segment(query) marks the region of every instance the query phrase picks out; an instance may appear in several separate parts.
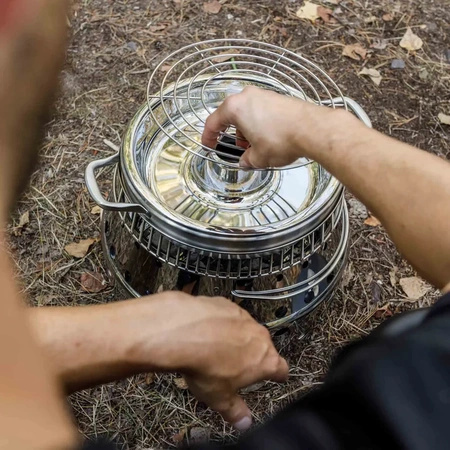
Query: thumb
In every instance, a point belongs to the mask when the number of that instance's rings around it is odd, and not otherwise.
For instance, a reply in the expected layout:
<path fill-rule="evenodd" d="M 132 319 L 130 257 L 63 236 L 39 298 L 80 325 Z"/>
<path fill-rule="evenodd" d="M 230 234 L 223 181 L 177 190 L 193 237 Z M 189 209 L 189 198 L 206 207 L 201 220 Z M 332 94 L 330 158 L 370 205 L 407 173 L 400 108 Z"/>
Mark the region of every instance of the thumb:
<path fill-rule="evenodd" d="M 242 155 L 239 161 L 239 166 L 244 169 L 257 168 L 264 168 L 265 166 L 259 159 L 258 154 L 253 147 L 249 147 Z"/>
<path fill-rule="evenodd" d="M 216 411 L 220 413 L 225 420 L 233 425 L 233 427 L 242 432 L 250 428 L 252 424 L 252 416 L 250 411 L 247 405 L 243 399 L 239 395 L 235 394 L 228 399 L 225 405 L 218 408 L 213 407 Z"/>

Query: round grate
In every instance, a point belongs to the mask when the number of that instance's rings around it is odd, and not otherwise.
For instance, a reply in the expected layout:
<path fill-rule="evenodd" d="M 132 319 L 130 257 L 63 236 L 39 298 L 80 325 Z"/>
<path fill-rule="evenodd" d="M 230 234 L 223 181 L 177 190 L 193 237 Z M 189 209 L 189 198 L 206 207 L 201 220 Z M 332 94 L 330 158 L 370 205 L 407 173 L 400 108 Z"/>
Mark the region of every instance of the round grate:
<path fill-rule="evenodd" d="M 234 168 L 244 149 L 235 143 L 236 131 L 235 127 L 230 127 L 219 137 L 220 145 L 215 149 L 201 145 L 201 137 L 206 119 L 228 95 L 239 93 L 247 84 L 330 107 L 347 107 L 346 99 L 339 88 L 327 74 L 315 64 L 298 54 L 274 45 L 250 40 L 234 39 L 219 39 L 206 41 L 186 46 L 174 52 L 162 60 L 151 74 L 147 90 L 147 101 L 152 120 L 177 145 L 186 150 L 214 163 Z M 302 158 L 291 165 L 278 170 L 287 169 L 309 164 L 309 160 Z M 163 106 L 155 113 L 155 102 Z M 212 100 L 211 91 L 215 94 Z"/>

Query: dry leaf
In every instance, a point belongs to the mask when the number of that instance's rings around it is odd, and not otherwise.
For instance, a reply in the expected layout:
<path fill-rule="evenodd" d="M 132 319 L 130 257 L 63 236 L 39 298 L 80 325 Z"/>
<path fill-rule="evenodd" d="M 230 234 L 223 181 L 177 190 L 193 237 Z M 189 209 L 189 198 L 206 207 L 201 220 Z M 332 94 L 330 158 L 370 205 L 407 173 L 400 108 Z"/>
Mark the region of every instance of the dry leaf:
<path fill-rule="evenodd" d="M 336 23 L 336 21 L 333 17 L 333 12 L 331 9 L 323 7 L 324 6 L 318 6 L 317 9 L 317 13 L 322 20 L 326 23 Z"/>
<path fill-rule="evenodd" d="M 162 25 L 158 25 L 150 26 L 149 28 L 150 32 L 156 32 L 164 30 L 164 29 L 168 26 L 160 24 Z"/>
<path fill-rule="evenodd" d="M 26 227 L 25 226 L 29 224 L 30 219 L 29 215 L 29 211 L 27 211 L 21 215 L 19 219 L 19 223 L 17 227 L 14 228 L 13 232 L 15 236 L 19 236 L 22 234 L 22 230 Z"/>
<path fill-rule="evenodd" d="M 364 224 L 369 226 L 376 227 L 381 225 L 381 223 L 375 216 L 371 215 L 369 215 L 369 216 L 364 222 Z"/>
<path fill-rule="evenodd" d="M 353 263 L 351 261 L 347 266 L 342 277 L 341 288 L 343 289 L 347 287 L 353 279 L 354 277 Z"/>
<path fill-rule="evenodd" d="M 215 62 L 219 63 L 227 61 L 233 58 L 234 57 L 230 54 L 230 50 L 226 52 L 220 53 L 220 54 L 213 58 L 212 59 L 213 62 Z M 232 50 L 231 53 L 234 54 L 238 53 L 240 52 L 236 50 Z"/>
<path fill-rule="evenodd" d="M 167 72 L 172 69 L 172 66 L 170 65 L 162 65 L 160 68 L 161 71 L 163 72 Z"/>
<path fill-rule="evenodd" d="M 377 17 L 375 16 L 371 16 L 364 19 L 364 21 L 365 23 L 370 24 L 377 22 Z"/>
<path fill-rule="evenodd" d="M 58 298 L 56 295 L 47 295 L 41 294 L 36 297 L 37 305 L 40 306 L 45 306 L 49 304 L 54 300 Z"/>
<path fill-rule="evenodd" d="M 180 432 L 172 436 L 172 441 L 176 444 L 181 444 L 186 434 L 186 429 L 182 429 Z"/>
<path fill-rule="evenodd" d="M 377 319 L 392 317 L 393 313 L 390 308 L 390 305 L 388 304 L 380 308 L 375 311 L 374 316 Z"/>
<path fill-rule="evenodd" d="M 98 205 L 94 206 L 91 210 L 91 214 L 96 215 L 100 215 L 102 211 L 102 208 L 99 206 Z"/>
<path fill-rule="evenodd" d="M 439 113 L 438 117 L 440 122 L 441 123 L 446 125 L 450 125 L 450 115 L 447 115 L 443 113 Z"/>
<path fill-rule="evenodd" d="M 82 289 L 86 292 L 91 293 L 97 293 L 103 291 L 107 286 L 106 280 L 103 278 L 102 274 L 98 273 L 90 272 L 86 272 L 81 274 L 80 280 Z"/>
<path fill-rule="evenodd" d="M 392 15 L 388 13 L 387 13 L 383 15 L 382 18 L 383 21 L 388 22 L 392 21 L 394 19 L 393 15 Z"/>
<path fill-rule="evenodd" d="M 29 211 L 27 211 L 21 215 L 19 221 L 19 227 L 22 228 L 29 223 L 30 219 L 29 216 Z"/>
<path fill-rule="evenodd" d="M 309 20 L 314 23 L 320 16 L 319 17 L 318 9 L 319 5 L 316 4 L 308 1 L 306 1 L 302 7 L 296 12 L 297 17 Z"/>
<path fill-rule="evenodd" d="M 89 249 L 94 242 L 96 242 L 96 239 L 92 238 L 88 238 L 90 239 L 81 240 L 80 242 L 76 243 L 69 244 L 65 247 L 65 251 L 71 256 L 78 258 L 83 258 L 88 253 Z"/>
<path fill-rule="evenodd" d="M 203 4 L 203 10 L 207 13 L 214 14 L 218 14 L 220 11 L 222 7 L 221 3 L 219 1 L 215 0 L 208 2 Z"/>
<path fill-rule="evenodd" d="M 379 86 L 381 82 L 382 78 L 382 77 L 379 71 L 375 69 L 363 68 L 359 73 L 358 75 L 362 75 L 369 76 L 376 85 Z"/>
<path fill-rule="evenodd" d="M 154 373 L 148 373 L 147 375 L 146 373 L 145 381 L 146 385 L 150 385 L 153 384 L 156 378 L 156 374 Z"/>
<path fill-rule="evenodd" d="M 376 38 L 378 39 L 374 39 L 373 43 L 369 47 L 377 50 L 383 50 L 387 47 L 388 43 L 388 41 L 384 39 L 380 39 Z"/>
<path fill-rule="evenodd" d="M 173 380 L 176 387 L 180 389 L 184 390 L 188 389 L 188 386 L 185 379 L 182 377 L 178 378 L 176 378 Z"/>
<path fill-rule="evenodd" d="M 251 393 L 257 391 L 263 387 L 264 387 L 266 383 L 263 381 L 261 382 L 255 383 L 240 390 L 241 393 L 246 394 Z"/>
<path fill-rule="evenodd" d="M 412 29 L 409 26 L 405 34 L 400 42 L 400 46 L 405 49 L 409 51 L 415 51 L 421 49 L 423 45 L 423 41 L 420 37 L 413 33 Z"/>
<path fill-rule="evenodd" d="M 409 277 L 400 279 L 399 283 L 405 293 L 409 299 L 414 300 L 418 300 L 424 296 L 429 290 L 429 286 L 421 279 L 417 277 Z"/>
<path fill-rule="evenodd" d="M 397 283 L 396 275 L 396 271 L 394 268 L 393 270 L 389 272 L 390 282 L 393 288 L 394 287 L 395 287 Z"/>
<path fill-rule="evenodd" d="M 358 61 L 366 59 L 367 54 L 367 50 L 359 44 L 349 44 L 351 45 L 346 45 L 343 49 L 342 55 L 346 56 Z"/>

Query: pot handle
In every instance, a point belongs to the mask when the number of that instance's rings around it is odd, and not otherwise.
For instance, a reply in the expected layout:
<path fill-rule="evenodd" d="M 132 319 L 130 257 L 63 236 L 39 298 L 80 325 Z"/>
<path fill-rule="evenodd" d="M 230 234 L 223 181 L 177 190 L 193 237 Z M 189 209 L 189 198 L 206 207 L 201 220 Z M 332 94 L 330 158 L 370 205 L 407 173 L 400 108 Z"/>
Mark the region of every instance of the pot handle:
<path fill-rule="evenodd" d="M 103 210 L 129 212 L 146 213 L 146 211 L 140 204 L 122 203 L 116 203 L 106 200 L 101 193 L 95 174 L 96 170 L 118 163 L 119 159 L 119 153 L 112 155 L 112 156 L 89 163 L 85 171 L 85 182 L 90 195 L 97 205 L 101 207 Z"/>
<path fill-rule="evenodd" d="M 372 128 L 372 123 L 369 117 L 362 107 L 354 100 L 348 97 L 339 97 L 332 100 L 328 100 L 322 101 L 322 105 L 331 105 L 333 104 L 340 107 L 344 107 L 346 104 L 350 111 L 351 111 L 355 114 L 357 118 L 361 120 L 364 124 L 370 128 Z"/>

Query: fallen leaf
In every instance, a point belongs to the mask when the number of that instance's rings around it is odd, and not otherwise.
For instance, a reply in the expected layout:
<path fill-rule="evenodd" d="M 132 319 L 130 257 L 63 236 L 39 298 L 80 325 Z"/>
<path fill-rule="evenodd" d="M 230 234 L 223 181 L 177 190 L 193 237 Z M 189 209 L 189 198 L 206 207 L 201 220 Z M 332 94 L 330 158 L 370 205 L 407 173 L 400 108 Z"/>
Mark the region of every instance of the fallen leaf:
<path fill-rule="evenodd" d="M 380 303 L 381 297 L 381 288 L 378 282 L 374 281 L 373 281 L 370 286 L 371 288 L 372 297 L 372 301 L 375 305 L 376 304 Z"/>
<path fill-rule="evenodd" d="M 371 16 L 364 19 L 364 21 L 365 23 L 370 24 L 377 22 L 377 17 L 375 16 Z"/>
<path fill-rule="evenodd" d="M 446 125 L 450 125 L 450 115 L 447 115 L 443 113 L 439 113 L 438 117 L 440 122 L 441 123 Z"/>
<path fill-rule="evenodd" d="M 246 394 L 251 393 L 257 391 L 263 387 L 264 387 L 266 383 L 264 381 L 262 382 L 255 383 L 240 390 L 241 393 Z"/>
<path fill-rule="evenodd" d="M 29 216 L 29 211 L 27 211 L 21 215 L 19 221 L 19 227 L 22 228 L 29 223 L 30 219 Z"/>
<path fill-rule="evenodd" d="M 82 289 L 86 292 L 91 293 L 97 293 L 103 291 L 107 286 L 106 280 L 103 278 L 102 274 L 98 273 L 90 272 L 85 272 L 81 274 L 80 280 Z"/>
<path fill-rule="evenodd" d="M 164 30 L 164 29 L 168 26 L 160 24 L 162 25 L 158 25 L 150 26 L 149 29 L 151 32 L 156 32 Z"/>
<path fill-rule="evenodd" d="M 370 69 L 365 67 L 360 71 L 358 75 L 362 75 L 369 76 L 376 85 L 379 86 L 381 82 L 382 78 L 382 77 L 379 71 L 375 69 Z"/>
<path fill-rule="evenodd" d="M 56 295 L 47 295 L 41 294 L 36 297 L 37 305 L 40 306 L 45 306 L 49 304 L 54 300 L 58 298 L 57 297 Z"/>
<path fill-rule="evenodd" d="M 314 23 L 320 16 L 319 17 L 318 9 L 319 5 L 316 4 L 308 1 L 306 1 L 302 7 L 296 12 L 296 16 L 302 19 L 305 19 L 309 20 Z"/>
<path fill-rule="evenodd" d="M 387 318 L 392 316 L 393 314 L 389 306 L 389 304 L 386 305 L 380 308 L 375 311 L 374 316 L 376 319 Z"/>
<path fill-rule="evenodd" d="M 19 219 L 19 223 L 17 227 L 14 228 L 13 232 L 15 236 L 19 236 L 23 233 L 22 232 L 26 225 L 28 225 L 30 221 L 29 212 L 30 211 L 27 211 L 21 215 Z"/>
<path fill-rule="evenodd" d="M 203 4 L 203 10 L 207 13 L 214 14 L 218 14 L 220 11 L 222 7 L 221 3 L 220 2 L 216 0 L 213 0 L 209 2 Z"/>
<path fill-rule="evenodd" d="M 146 373 L 145 382 L 148 386 L 149 385 L 153 384 L 156 378 L 156 374 L 154 373 L 148 373 L 147 375 Z"/>
<path fill-rule="evenodd" d="M 167 72 L 172 69 L 172 66 L 170 65 L 162 65 L 160 68 L 161 71 L 163 72 Z"/>
<path fill-rule="evenodd" d="M 330 9 L 319 5 L 317 8 L 317 13 L 322 20 L 326 23 L 336 23 L 336 21 L 333 17 L 333 11 Z"/>
<path fill-rule="evenodd" d="M 176 444 L 181 444 L 186 434 L 186 429 L 182 429 L 180 432 L 172 436 L 172 441 Z"/>
<path fill-rule="evenodd" d="M 422 48 L 423 44 L 423 42 L 421 38 L 412 32 L 412 30 L 409 26 L 405 34 L 400 42 L 400 46 L 405 49 L 409 51 L 416 51 Z"/>
<path fill-rule="evenodd" d="M 97 215 L 101 214 L 102 210 L 103 209 L 99 206 L 98 205 L 94 206 L 91 210 L 91 214 L 96 215 Z"/>
<path fill-rule="evenodd" d="M 369 216 L 364 222 L 364 224 L 369 226 L 376 227 L 381 225 L 381 223 L 375 216 L 371 215 L 369 215 Z"/>
<path fill-rule="evenodd" d="M 421 68 L 419 72 L 419 78 L 423 81 L 427 81 L 429 77 L 429 73 L 426 68 Z"/>
<path fill-rule="evenodd" d="M 346 45 L 343 49 L 342 55 L 343 55 L 358 61 L 366 59 L 367 54 L 367 50 L 359 44 L 348 44 L 350 45 Z"/>
<path fill-rule="evenodd" d="M 429 286 L 421 279 L 417 277 L 409 277 L 400 279 L 399 283 L 405 293 L 409 299 L 414 300 L 418 300 L 424 296 L 429 290 Z"/>
<path fill-rule="evenodd" d="M 387 13 L 383 15 L 382 18 L 383 21 L 388 22 L 392 21 L 394 19 L 393 15 L 392 15 L 388 13 Z"/>
<path fill-rule="evenodd" d="M 83 258 L 88 252 L 91 246 L 95 241 L 96 243 L 96 239 L 92 238 L 89 238 L 76 243 L 72 243 L 65 246 L 65 251 L 71 256 L 78 258 Z"/>
<path fill-rule="evenodd" d="M 394 269 L 389 272 L 389 274 L 390 282 L 393 288 L 394 287 L 395 287 L 397 283 L 396 274 L 397 271 Z"/>
<path fill-rule="evenodd" d="M 347 266 L 342 277 L 341 288 L 343 289 L 347 287 L 353 279 L 354 277 L 353 263 L 351 261 Z"/>
<path fill-rule="evenodd" d="M 193 427 L 190 431 L 190 443 L 195 444 L 205 444 L 209 442 L 210 436 L 210 430 L 207 428 L 197 427 Z"/>
<path fill-rule="evenodd" d="M 377 50 L 382 50 L 386 49 L 387 45 L 388 45 L 388 41 L 384 39 L 382 39 L 376 38 L 378 39 L 374 39 L 373 43 L 369 47 Z"/>
<path fill-rule="evenodd" d="M 230 55 L 230 51 L 228 51 L 219 54 L 213 58 L 212 59 L 213 62 L 215 62 L 219 63 L 227 61 L 233 58 L 234 57 Z M 232 50 L 231 53 L 234 54 L 238 53 L 240 52 L 236 50 Z"/>
<path fill-rule="evenodd" d="M 188 389 L 188 386 L 186 380 L 182 377 L 178 378 L 176 378 L 173 380 L 176 387 L 182 390 L 184 390 Z"/>

